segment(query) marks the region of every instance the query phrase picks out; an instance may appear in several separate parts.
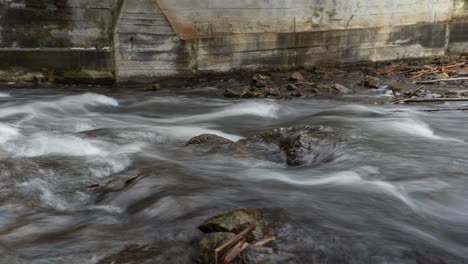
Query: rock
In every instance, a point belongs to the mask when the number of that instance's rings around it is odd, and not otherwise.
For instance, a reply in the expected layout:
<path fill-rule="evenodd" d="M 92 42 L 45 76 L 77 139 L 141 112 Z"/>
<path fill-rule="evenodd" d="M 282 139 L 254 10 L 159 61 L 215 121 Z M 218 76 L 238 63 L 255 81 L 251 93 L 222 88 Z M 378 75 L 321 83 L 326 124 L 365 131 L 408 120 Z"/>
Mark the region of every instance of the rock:
<path fill-rule="evenodd" d="M 186 144 L 187 146 L 192 145 L 223 145 L 230 144 L 234 143 L 234 142 L 230 140 L 216 135 L 210 134 L 203 134 L 190 139 Z"/>
<path fill-rule="evenodd" d="M 146 88 L 145 86 L 146 90 L 154 91 L 158 91 L 161 90 L 161 85 L 158 83 L 154 83 L 150 85 L 149 84 Z"/>
<path fill-rule="evenodd" d="M 166 242 L 159 242 L 155 245 L 140 246 L 138 245 L 131 245 L 117 253 L 103 258 L 104 259 L 99 260 L 98 264 L 124 264 L 134 263 L 143 264 L 166 263 L 190 263 L 191 261 L 190 255 L 186 252 L 190 250 L 190 245 L 184 242 L 172 241 L 168 241 Z"/>
<path fill-rule="evenodd" d="M 236 142 L 231 141 L 227 139 L 213 135 L 201 135 L 190 140 L 186 145 L 198 145 L 202 146 L 206 152 L 214 151 L 227 154 L 244 156 L 280 163 L 285 163 L 291 166 L 315 165 L 333 160 L 336 154 L 338 146 L 337 136 L 328 128 L 321 126 L 296 126 L 294 127 L 273 129 Z"/>
<path fill-rule="evenodd" d="M 305 79 L 303 75 L 299 72 L 295 72 L 291 73 L 288 79 L 288 81 L 303 81 Z"/>
<path fill-rule="evenodd" d="M 223 92 L 223 96 L 229 98 L 240 98 L 241 96 L 241 94 L 230 89 L 227 89 Z"/>
<path fill-rule="evenodd" d="M 332 88 L 336 90 L 337 92 L 342 93 L 350 93 L 351 91 L 351 90 L 344 86 L 340 84 L 337 83 L 336 82 Z"/>
<path fill-rule="evenodd" d="M 276 97 L 281 95 L 281 93 L 279 89 L 275 88 L 267 88 L 266 90 L 269 96 L 273 96 Z"/>
<path fill-rule="evenodd" d="M 253 87 L 262 88 L 266 87 L 268 84 L 269 83 L 271 82 L 270 77 L 259 74 L 257 74 L 253 77 L 251 86 Z"/>
<path fill-rule="evenodd" d="M 360 85 L 367 88 L 379 88 L 381 86 L 381 82 L 380 79 L 377 78 L 372 76 L 366 76 L 363 81 L 362 81 L 358 84 Z"/>
<path fill-rule="evenodd" d="M 257 91 L 259 90 L 254 90 L 254 91 L 247 89 L 246 90 L 245 89 L 241 95 L 241 98 L 255 98 L 260 97 L 260 94 L 262 94 Z"/>
<path fill-rule="evenodd" d="M 292 84 L 288 84 L 286 88 L 288 91 L 294 91 L 298 89 L 296 85 Z"/>
<path fill-rule="evenodd" d="M 196 263 L 204 264 L 211 263 L 215 263 L 214 255 L 215 257 L 215 250 L 224 243 L 235 236 L 235 233 L 225 232 L 216 232 L 210 233 L 205 235 L 198 245 Z"/>
<path fill-rule="evenodd" d="M 435 75 L 435 79 L 447 79 L 451 77 L 446 73 L 444 71 L 443 73 L 437 74 Z"/>
<path fill-rule="evenodd" d="M 296 126 L 288 128 L 283 128 L 275 129 L 258 134 L 252 137 L 238 142 L 238 144 L 242 144 L 247 145 L 252 142 L 261 142 L 275 145 L 285 153 L 286 157 L 286 161 L 289 166 L 313 165 L 333 160 L 337 147 L 336 135 L 328 128 L 321 126 Z"/>
<path fill-rule="evenodd" d="M 241 95 L 241 98 L 262 98 L 268 96 L 270 93 L 270 89 L 275 89 L 273 88 L 257 88 L 253 87 L 249 89 L 245 89 Z"/>
<path fill-rule="evenodd" d="M 260 219 L 262 215 L 259 210 L 251 209 L 237 209 L 232 211 L 215 216 L 207 220 L 199 227 L 201 231 L 206 233 L 219 232 L 226 232 L 239 233 L 244 230 L 248 227 L 252 225 L 262 226 Z"/>

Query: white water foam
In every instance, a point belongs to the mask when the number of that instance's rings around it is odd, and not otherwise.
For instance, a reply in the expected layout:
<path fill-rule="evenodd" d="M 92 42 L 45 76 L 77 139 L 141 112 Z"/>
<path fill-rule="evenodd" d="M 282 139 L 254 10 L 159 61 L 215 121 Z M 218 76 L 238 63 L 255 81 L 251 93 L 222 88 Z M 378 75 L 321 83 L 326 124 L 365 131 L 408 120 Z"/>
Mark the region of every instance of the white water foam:
<path fill-rule="evenodd" d="M 389 133 L 389 132 L 405 134 L 410 135 L 416 137 L 424 138 L 436 140 L 444 140 L 458 142 L 463 142 L 463 141 L 450 137 L 443 137 L 435 134 L 434 130 L 431 129 L 429 125 L 421 121 L 411 118 L 400 118 L 392 120 L 386 120 L 382 122 L 376 122 L 370 123 L 373 128 L 382 132 Z"/>
<path fill-rule="evenodd" d="M 20 134 L 18 130 L 18 129 L 15 128 L 4 124 L 0 123 L 0 144 L 3 144 L 19 136 Z"/>
<path fill-rule="evenodd" d="M 60 210 L 65 210 L 69 208 L 69 204 L 64 200 L 54 194 L 48 186 L 47 182 L 41 179 L 33 179 L 33 180 L 26 182 L 21 183 L 20 186 L 24 188 L 26 192 L 31 193 L 38 191 L 41 202 L 54 208 Z"/>
<path fill-rule="evenodd" d="M 221 131 L 207 128 L 191 126 L 160 126 L 158 127 L 150 127 L 156 131 L 161 136 L 160 140 L 164 141 L 167 139 L 171 139 L 187 141 L 193 137 L 203 134 L 212 134 L 220 136 L 228 139 L 233 141 L 237 141 L 243 138 L 243 137 L 236 135 L 225 133 Z"/>
<path fill-rule="evenodd" d="M 69 96 L 55 100 L 38 102 L 36 101 L 25 105 L 8 107 L 2 109 L 0 113 L 0 117 L 5 117 L 17 114 L 27 114 L 36 115 L 39 113 L 49 110 L 56 112 L 83 111 L 86 112 L 86 106 L 110 106 L 115 107 L 119 105 L 118 101 L 113 98 L 93 93 L 86 93 L 79 95 Z"/>
<path fill-rule="evenodd" d="M 343 171 L 321 176 L 320 178 L 297 179 L 292 175 L 288 175 L 280 172 L 260 170 L 256 169 L 251 169 L 247 171 L 247 175 L 249 175 L 249 179 L 262 180 L 274 180 L 293 185 L 306 186 L 335 185 L 340 185 L 351 186 L 354 188 L 361 189 L 364 191 L 379 192 L 383 192 L 402 201 L 411 208 L 415 208 L 414 203 L 407 196 L 404 192 L 391 183 L 379 180 L 369 180 L 365 179 L 355 171 Z"/>
<path fill-rule="evenodd" d="M 11 95 L 7 93 L 0 92 L 0 98 L 7 98 L 11 97 Z"/>
<path fill-rule="evenodd" d="M 244 102 L 229 106 L 215 112 L 211 113 L 202 114 L 182 117 L 170 118 L 166 120 L 161 121 L 170 123 L 177 122 L 189 122 L 187 123 L 201 122 L 238 116 L 256 116 L 266 118 L 271 118 L 273 119 L 278 118 L 281 111 L 281 106 L 275 102 L 271 101 L 264 101 L 260 102 Z"/>
<path fill-rule="evenodd" d="M 19 157 L 33 157 L 51 154 L 60 154 L 72 156 L 103 155 L 109 154 L 98 145 L 98 142 L 87 140 L 72 136 L 58 135 L 53 135 L 41 133 L 36 133 L 30 137 L 24 138 L 19 142 L 9 143 L 5 144 L 5 149 Z"/>

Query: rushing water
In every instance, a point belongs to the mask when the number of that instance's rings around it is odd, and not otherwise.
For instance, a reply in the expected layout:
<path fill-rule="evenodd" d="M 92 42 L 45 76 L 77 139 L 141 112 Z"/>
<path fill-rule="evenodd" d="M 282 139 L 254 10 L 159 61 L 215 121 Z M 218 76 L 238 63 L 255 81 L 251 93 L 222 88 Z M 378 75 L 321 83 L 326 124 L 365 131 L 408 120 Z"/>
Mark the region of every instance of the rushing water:
<path fill-rule="evenodd" d="M 0 92 L 0 263 L 93 263 L 130 245 L 151 245 L 161 249 L 161 258 L 154 263 L 188 263 L 193 253 L 193 246 L 201 236 L 197 228 L 202 221 L 212 215 L 237 207 L 261 208 L 269 218 L 278 223 L 276 246 L 287 256 L 287 263 L 407 263 L 468 263 L 468 112 L 448 112 L 426 113 L 417 111 L 417 107 L 367 105 L 331 100 L 226 100 L 181 93 L 177 95 L 140 92 L 108 92 L 94 93 L 30 90 Z M 202 133 L 210 133 L 237 140 L 268 128 L 289 126 L 297 124 L 317 124 L 329 126 L 340 135 L 343 141 L 334 161 L 317 166 L 293 168 L 267 161 L 211 154 L 201 155 L 184 146 L 187 140 Z M 115 180 L 117 187 L 120 181 L 136 175 L 143 175 L 137 182 L 98 194 L 89 189 L 89 185 Z"/>

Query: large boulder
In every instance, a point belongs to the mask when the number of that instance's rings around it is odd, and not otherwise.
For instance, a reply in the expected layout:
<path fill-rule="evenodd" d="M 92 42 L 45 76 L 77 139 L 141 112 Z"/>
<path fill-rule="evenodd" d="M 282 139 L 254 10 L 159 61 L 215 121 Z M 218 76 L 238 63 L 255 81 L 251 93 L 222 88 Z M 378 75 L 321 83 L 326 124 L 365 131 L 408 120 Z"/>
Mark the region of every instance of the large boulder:
<path fill-rule="evenodd" d="M 280 128 L 267 131 L 253 136 L 247 139 L 239 141 L 238 144 L 249 145 L 253 143 L 263 143 L 276 145 L 279 149 L 283 151 L 286 157 L 287 164 L 291 166 L 312 165 L 324 162 L 328 162 L 332 160 L 335 154 L 337 146 L 336 136 L 331 129 L 323 126 L 294 126 L 287 128 Z"/>
<path fill-rule="evenodd" d="M 235 142 L 213 135 L 202 135 L 192 138 L 186 145 L 197 145 L 202 147 L 205 151 L 210 152 L 214 151 L 229 154 L 239 155 L 274 162 L 286 164 L 293 167 L 307 165 L 314 165 L 331 161 L 335 157 L 338 146 L 338 142 L 336 134 L 329 128 L 322 126 L 309 126 L 295 126 L 287 128 L 282 128 L 274 129 L 259 133 L 248 138 Z"/>

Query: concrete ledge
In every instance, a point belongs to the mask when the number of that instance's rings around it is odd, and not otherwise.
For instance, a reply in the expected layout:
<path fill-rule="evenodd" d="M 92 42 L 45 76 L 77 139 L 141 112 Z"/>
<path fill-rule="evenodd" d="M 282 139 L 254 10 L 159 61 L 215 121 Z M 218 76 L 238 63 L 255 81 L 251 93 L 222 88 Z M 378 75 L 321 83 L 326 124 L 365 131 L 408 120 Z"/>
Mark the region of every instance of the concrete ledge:
<path fill-rule="evenodd" d="M 70 49 L 0 49 L 0 70 L 7 71 L 14 71 L 36 72 L 41 73 L 49 79 L 58 82 L 73 82 L 98 83 L 113 83 L 115 79 L 114 76 L 114 61 L 113 52 L 100 50 L 86 50 L 82 49 L 78 50 Z"/>

